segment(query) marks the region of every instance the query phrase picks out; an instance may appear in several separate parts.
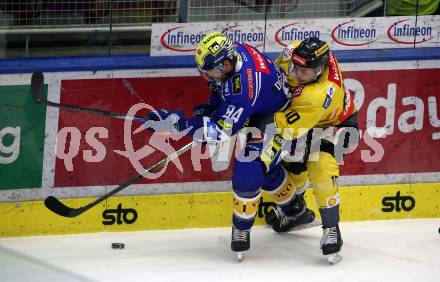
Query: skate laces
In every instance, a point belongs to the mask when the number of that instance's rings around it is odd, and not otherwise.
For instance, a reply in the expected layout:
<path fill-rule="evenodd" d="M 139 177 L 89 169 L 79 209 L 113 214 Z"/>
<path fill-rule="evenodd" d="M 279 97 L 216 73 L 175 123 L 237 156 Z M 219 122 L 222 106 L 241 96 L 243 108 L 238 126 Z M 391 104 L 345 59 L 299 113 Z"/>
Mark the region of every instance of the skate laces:
<path fill-rule="evenodd" d="M 248 238 L 248 235 L 249 231 L 243 231 L 236 228 L 233 228 L 232 231 L 232 240 L 235 241 L 244 241 L 246 242 Z"/>
<path fill-rule="evenodd" d="M 321 241 L 321 245 L 332 244 L 337 244 L 338 237 L 337 228 L 336 226 L 334 227 L 332 227 L 323 229 L 323 235 Z"/>

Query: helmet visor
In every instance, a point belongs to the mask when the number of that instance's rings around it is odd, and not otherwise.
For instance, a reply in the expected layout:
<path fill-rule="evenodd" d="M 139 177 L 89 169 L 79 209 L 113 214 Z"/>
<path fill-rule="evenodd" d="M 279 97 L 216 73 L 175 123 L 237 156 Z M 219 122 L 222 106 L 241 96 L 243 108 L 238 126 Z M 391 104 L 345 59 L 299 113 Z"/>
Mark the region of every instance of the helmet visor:
<path fill-rule="evenodd" d="M 210 70 L 204 70 L 199 67 L 197 67 L 198 70 L 200 74 L 203 78 L 209 82 L 216 81 L 221 81 L 221 80 L 223 76 L 223 71 L 218 67 L 215 68 Z"/>

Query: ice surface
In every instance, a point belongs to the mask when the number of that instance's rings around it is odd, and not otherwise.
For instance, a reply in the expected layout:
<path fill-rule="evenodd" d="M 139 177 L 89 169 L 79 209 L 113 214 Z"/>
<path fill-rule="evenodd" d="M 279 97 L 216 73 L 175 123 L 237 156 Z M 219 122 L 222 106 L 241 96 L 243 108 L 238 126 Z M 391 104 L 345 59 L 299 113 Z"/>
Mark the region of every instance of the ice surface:
<path fill-rule="evenodd" d="M 341 223 L 341 231 L 344 242 L 342 261 L 336 265 L 330 266 L 325 258 L 317 251 L 322 230 L 318 227 L 286 234 L 277 234 L 267 227 L 256 227 L 251 232 L 251 250 L 247 252 L 242 262 L 238 263 L 235 256 L 230 250 L 230 228 L 172 230 L 168 231 L 121 232 L 55 236 L 46 236 L 0 239 L 0 282 L 68 281 L 98 281 L 109 282 L 124 281 L 128 282 L 141 281 L 210 281 L 292 281 L 383 282 L 406 281 L 429 282 L 440 281 L 440 219 L 428 219 Z M 125 242 L 125 249 L 121 250 L 111 248 L 111 242 Z"/>

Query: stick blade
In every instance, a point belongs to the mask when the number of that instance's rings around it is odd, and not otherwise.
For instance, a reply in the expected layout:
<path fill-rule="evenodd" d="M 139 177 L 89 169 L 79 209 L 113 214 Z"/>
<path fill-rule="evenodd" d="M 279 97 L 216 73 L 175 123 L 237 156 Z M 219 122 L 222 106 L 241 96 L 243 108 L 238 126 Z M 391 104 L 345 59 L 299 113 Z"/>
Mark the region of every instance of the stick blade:
<path fill-rule="evenodd" d="M 42 101 L 42 97 L 44 81 L 44 77 L 42 72 L 35 72 L 32 74 L 31 81 L 31 95 L 32 95 L 35 102 L 37 103 L 41 103 Z"/>
<path fill-rule="evenodd" d="M 73 208 L 68 207 L 56 198 L 52 196 L 50 196 L 45 199 L 44 203 L 47 208 L 56 214 L 66 217 L 72 217 L 76 216 L 73 212 Z"/>

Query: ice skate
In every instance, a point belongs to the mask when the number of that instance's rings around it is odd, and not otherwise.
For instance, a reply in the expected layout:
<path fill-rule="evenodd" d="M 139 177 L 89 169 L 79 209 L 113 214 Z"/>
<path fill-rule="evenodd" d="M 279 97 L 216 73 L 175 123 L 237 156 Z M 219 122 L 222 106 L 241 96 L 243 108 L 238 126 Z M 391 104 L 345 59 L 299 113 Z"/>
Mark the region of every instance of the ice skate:
<path fill-rule="evenodd" d="M 330 264 L 333 265 L 337 263 L 342 259 L 342 255 L 340 253 L 343 243 L 338 225 L 328 228 L 323 228 L 323 233 L 320 244 L 320 248 L 323 255 L 327 256 L 327 259 Z"/>
<path fill-rule="evenodd" d="M 272 227 L 274 231 L 278 232 L 282 232 L 295 231 L 309 228 L 322 225 L 320 221 L 315 220 L 315 216 L 314 212 L 306 207 L 306 203 L 304 199 L 304 192 L 296 195 L 296 197 L 292 203 L 290 207 L 292 214 L 287 215 L 281 208 L 280 206 L 277 206 L 268 213 L 267 213 L 265 217 L 266 223 Z"/>
<path fill-rule="evenodd" d="M 246 251 L 249 250 L 250 246 L 250 231 L 248 230 L 243 231 L 238 229 L 233 226 L 232 229 L 231 246 L 231 250 L 236 253 L 238 262 L 241 262 L 243 258 Z"/>
<path fill-rule="evenodd" d="M 272 226 L 273 230 L 279 233 L 283 232 L 287 232 L 293 230 L 300 230 L 306 228 L 320 225 L 320 222 L 315 222 L 315 215 L 313 211 L 305 208 L 300 212 L 292 216 L 288 216 L 282 211 L 280 207 L 276 207 L 273 211 L 275 219 L 273 221 Z M 310 225 L 307 227 L 305 226 Z"/>
<path fill-rule="evenodd" d="M 265 218 L 267 223 L 272 226 L 273 230 L 277 232 L 287 232 L 293 230 L 299 230 L 315 226 L 321 225 L 321 223 L 315 220 L 315 215 L 313 211 L 306 208 L 306 204 L 303 197 L 304 193 L 297 195 L 293 202 L 289 206 L 292 214 L 287 215 L 280 206 L 277 206 L 267 214 Z"/>

